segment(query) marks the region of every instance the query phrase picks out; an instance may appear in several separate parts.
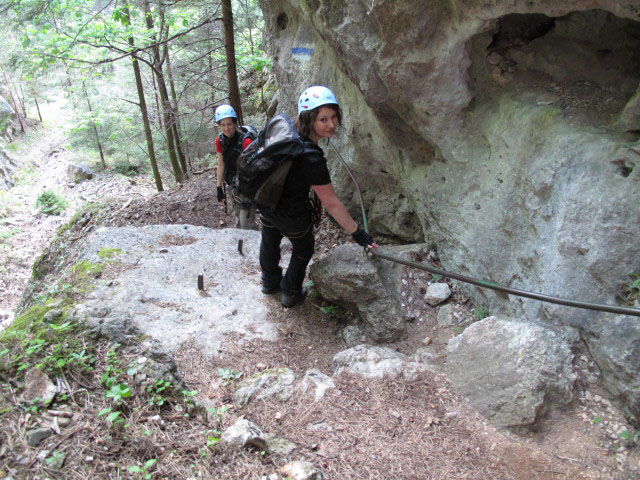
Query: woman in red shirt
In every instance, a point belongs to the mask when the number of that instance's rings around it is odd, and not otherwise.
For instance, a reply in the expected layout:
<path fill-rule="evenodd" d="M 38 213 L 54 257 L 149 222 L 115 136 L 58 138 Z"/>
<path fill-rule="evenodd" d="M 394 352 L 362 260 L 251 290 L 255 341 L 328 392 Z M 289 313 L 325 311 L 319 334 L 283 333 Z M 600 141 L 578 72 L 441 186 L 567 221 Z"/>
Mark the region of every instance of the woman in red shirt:
<path fill-rule="evenodd" d="M 236 171 L 236 162 L 241 152 L 251 143 L 252 139 L 238 128 L 236 111 L 229 105 L 220 105 L 215 112 L 215 120 L 220 128 L 221 132 L 216 139 L 217 167 L 217 202 L 223 202 L 226 197 L 223 185 L 225 183 L 233 188 Z M 238 201 L 235 196 L 231 194 L 233 210 L 237 218 L 236 227 L 244 229 L 257 229 L 255 221 L 255 208 Z"/>

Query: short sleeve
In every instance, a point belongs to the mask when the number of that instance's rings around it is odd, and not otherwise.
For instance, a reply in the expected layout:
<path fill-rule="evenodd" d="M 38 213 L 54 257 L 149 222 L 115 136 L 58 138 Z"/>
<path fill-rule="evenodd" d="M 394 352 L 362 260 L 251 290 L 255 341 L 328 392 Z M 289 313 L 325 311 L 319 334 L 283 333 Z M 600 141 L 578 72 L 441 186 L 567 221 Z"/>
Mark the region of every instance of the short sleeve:
<path fill-rule="evenodd" d="M 222 153 L 221 143 L 220 142 L 220 138 L 218 137 L 216 137 L 216 152 L 218 153 Z"/>
<path fill-rule="evenodd" d="M 327 166 L 326 160 L 323 158 L 316 158 L 311 161 L 305 166 L 303 174 L 307 183 L 310 185 L 317 185 L 317 186 L 329 184 L 331 183 L 331 178 Z"/>

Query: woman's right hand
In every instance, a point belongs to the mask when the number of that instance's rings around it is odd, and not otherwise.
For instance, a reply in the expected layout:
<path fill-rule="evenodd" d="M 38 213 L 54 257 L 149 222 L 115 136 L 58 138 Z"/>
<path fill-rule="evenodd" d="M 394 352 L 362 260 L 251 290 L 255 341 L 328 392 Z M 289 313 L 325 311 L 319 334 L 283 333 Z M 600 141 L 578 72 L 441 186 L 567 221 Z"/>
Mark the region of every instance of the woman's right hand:
<path fill-rule="evenodd" d="M 378 246 L 374 241 L 370 234 L 364 230 L 358 227 L 354 233 L 352 233 L 352 238 L 361 246 L 367 248 L 377 248 Z"/>

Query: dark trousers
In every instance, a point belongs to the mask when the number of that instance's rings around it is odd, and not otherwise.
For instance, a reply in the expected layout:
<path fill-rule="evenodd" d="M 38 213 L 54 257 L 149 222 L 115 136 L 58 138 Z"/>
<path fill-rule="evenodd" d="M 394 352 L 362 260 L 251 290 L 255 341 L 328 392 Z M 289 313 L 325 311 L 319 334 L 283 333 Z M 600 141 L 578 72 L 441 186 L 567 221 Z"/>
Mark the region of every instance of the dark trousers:
<path fill-rule="evenodd" d="M 265 287 L 273 288 L 279 285 L 283 293 L 290 295 L 300 294 L 305 276 L 306 268 L 310 261 L 314 251 L 315 242 L 312 221 L 310 216 L 297 219 L 272 219 L 261 216 L 262 227 L 261 234 L 260 254 L 259 258 L 262 271 L 262 282 Z M 280 245 L 283 237 L 287 237 L 291 242 L 293 247 L 290 261 L 286 273 L 282 276 L 282 269 L 279 265 L 281 257 Z"/>

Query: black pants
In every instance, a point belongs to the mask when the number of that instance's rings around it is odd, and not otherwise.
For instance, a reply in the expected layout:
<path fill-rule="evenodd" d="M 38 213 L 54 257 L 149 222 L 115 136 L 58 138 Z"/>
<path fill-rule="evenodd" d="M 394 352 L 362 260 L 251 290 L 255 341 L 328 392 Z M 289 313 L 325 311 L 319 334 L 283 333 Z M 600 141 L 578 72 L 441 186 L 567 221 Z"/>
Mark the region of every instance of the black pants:
<path fill-rule="evenodd" d="M 262 284 L 268 288 L 273 288 L 279 285 L 283 293 L 290 295 L 300 294 L 305 276 L 306 268 L 310 261 L 314 251 L 315 242 L 311 214 L 307 216 L 291 219 L 268 218 L 261 214 L 262 228 L 261 232 L 260 261 L 262 272 Z M 293 247 L 290 261 L 285 276 L 282 275 L 282 269 L 279 265 L 281 257 L 280 245 L 283 237 L 287 237 L 291 242 Z"/>

